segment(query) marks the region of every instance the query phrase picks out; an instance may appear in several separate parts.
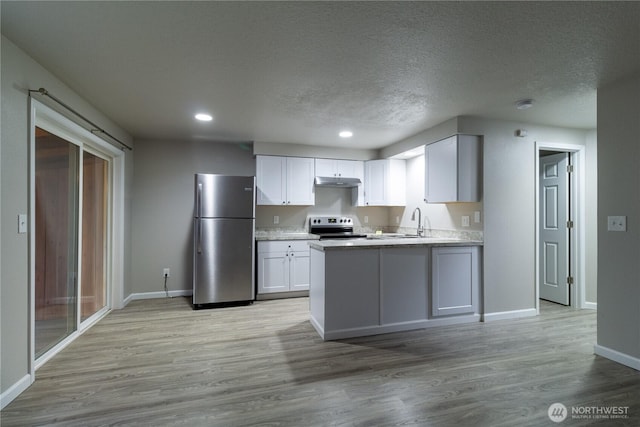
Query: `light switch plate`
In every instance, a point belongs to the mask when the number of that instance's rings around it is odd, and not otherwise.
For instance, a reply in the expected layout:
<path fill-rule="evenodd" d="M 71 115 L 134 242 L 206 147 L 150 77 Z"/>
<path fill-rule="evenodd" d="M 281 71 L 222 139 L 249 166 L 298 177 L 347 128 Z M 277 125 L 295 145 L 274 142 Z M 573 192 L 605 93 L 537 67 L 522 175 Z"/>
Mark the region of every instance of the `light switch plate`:
<path fill-rule="evenodd" d="M 470 217 L 468 216 L 462 216 L 462 226 L 465 227 L 469 227 L 470 225 Z"/>
<path fill-rule="evenodd" d="M 611 231 L 626 232 L 626 216 L 607 216 L 607 230 Z"/>
<path fill-rule="evenodd" d="M 369 217 L 365 215 L 364 218 L 364 223 L 368 223 L 369 221 Z"/>
<path fill-rule="evenodd" d="M 480 211 L 475 211 L 474 214 L 474 222 L 476 223 L 480 223 L 481 221 L 481 215 Z"/>
<path fill-rule="evenodd" d="M 277 215 L 273 217 L 273 224 L 279 224 L 279 215 L 278 217 Z"/>
<path fill-rule="evenodd" d="M 18 233 L 21 234 L 27 233 L 27 215 L 25 214 L 19 214 L 18 217 Z"/>

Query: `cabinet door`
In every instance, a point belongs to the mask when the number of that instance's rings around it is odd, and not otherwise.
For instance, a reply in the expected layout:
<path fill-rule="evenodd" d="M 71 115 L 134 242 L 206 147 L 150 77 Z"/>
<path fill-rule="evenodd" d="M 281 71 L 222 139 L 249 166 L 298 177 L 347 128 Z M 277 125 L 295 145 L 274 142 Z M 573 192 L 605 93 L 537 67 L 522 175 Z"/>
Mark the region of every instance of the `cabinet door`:
<path fill-rule="evenodd" d="M 337 176 L 343 177 L 358 178 L 362 179 L 361 175 L 363 174 L 363 162 L 359 161 L 345 160 L 336 160 L 336 170 Z"/>
<path fill-rule="evenodd" d="M 286 160 L 287 186 L 287 190 L 286 205 L 315 205 L 314 183 L 315 173 L 315 163 L 313 158 L 295 158 L 291 157 Z"/>
<path fill-rule="evenodd" d="M 267 252 L 263 253 L 258 253 L 258 294 L 289 291 L 289 259 L 287 252 Z"/>
<path fill-rule="evenodd" d="M 365 162 L 365 192 L 364 197 L 366 206 L 381 206 L 385 205 L 385 190 L 386 176 L 388 168 L 388 164 L 383 160 L 374 160 Z"/>
<path fill-rule="evenodd" d="M 286 158 L 273 156 L 257 156 L 256 163 L 256 172 L 257 178 L 256 185 L 257 189 L 256 204 L 261 205 L 280 205 L 285 204 L 286 194 Z"/>
<path fill-rule="evenodd" d="M 289 290 L 292 291 L 309 290 L 310 274 L 310 256 L 309 249 L 305 251 L 292 251 L 289 255 Z"/>
<path fill-rule="evenodd" d="M 411 248 L 388 248 L 380 249 L 380 284 L 381 324 L 390 324 L 428 319 L 428 294 L 429 272 L 430 252 L 429 248 L 409 247 Z"/>
<path fill-rule="evenodd" d="M 457 201 L 457 137 L 453 136 L 444 140 L 425 146 L 425 201 L 431 203 L 439 203 Z"/>
<path fill-rule="evenodd" d="M 315 159 L 315 176 L 328 177 L 332 177 L 336 175 L 336 160 L 330 159 Z"/>
<path fill-rule="evenodd" d="M 393 206 L 406 206 L 406 164 L 405 160 L 393 159 L 388 159 L 389 164 L 387 177 L 385 197 L 386 205 Z"/>
<path fill-rule="evenodd" d="M 478 247 L 434 247 L 432 253 L 432 316 L 439 316 L 461 314 L 471 314 L 478 312 L 479 286 L 479 278 Z"/>
<path fill-rule="evenodd" d="M 364 161 L 350 161 L 350 172 L 354 174 L 349 176 L 361 179 L 362 184 L 356 187 L 352 187 L 352 204 L 355 206 L 365 206 L 365 180 Z"/>

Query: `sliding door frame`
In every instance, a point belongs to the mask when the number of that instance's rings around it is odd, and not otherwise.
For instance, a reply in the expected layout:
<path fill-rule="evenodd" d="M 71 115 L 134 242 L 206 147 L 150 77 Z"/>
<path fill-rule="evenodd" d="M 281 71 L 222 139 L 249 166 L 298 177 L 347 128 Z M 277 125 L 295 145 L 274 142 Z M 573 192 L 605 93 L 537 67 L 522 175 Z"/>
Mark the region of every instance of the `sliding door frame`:
<path fill-rule="evenodd" d="M 122 151 L 73 121 L 37 100 L 30 98 L 29 147 L 29 303 L 29 369 L 31 382 L 35 381 L 35 371 L 108 313 L 113 308 L 123 308 L 124 252 L 124 156 Z M 107 221 L 106 250 L 105 260 L 107 295 L 105 307 L 83 321 L 81 319 L 81 257 L 78 262 L 78 287 L 76 330 L 57 344 L 36 360 L 35 355 L 35 193 L 35 165 L 36 143 L 35 130 L 36 126 L 54 134 L 80 147 L 79 161 L 81 165 L 84 150 L 108 161 L 109 165 Z M 80 165 L 79 188 L 79 217 L 78 232 L 82 233 L 82 177 L 83 169 Z M 81 234 L 78 234 L 78 256 L 81 256 Z"/>

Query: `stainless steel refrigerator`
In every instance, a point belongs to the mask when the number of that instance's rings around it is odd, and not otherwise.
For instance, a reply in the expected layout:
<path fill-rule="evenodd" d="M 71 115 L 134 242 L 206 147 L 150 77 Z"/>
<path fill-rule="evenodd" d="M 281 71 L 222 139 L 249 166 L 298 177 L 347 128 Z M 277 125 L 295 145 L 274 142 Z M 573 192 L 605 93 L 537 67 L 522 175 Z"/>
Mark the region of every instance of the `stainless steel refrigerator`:
<path fill-rule="evenodd" d="M 205 304 L 250 302 L 255 299 L 254 275 L 255 199 L 255 177 L 218 175 L 210 174 L 195 174 L 194 252 L 193 293 L 193 307 L 198 308 Z"/>

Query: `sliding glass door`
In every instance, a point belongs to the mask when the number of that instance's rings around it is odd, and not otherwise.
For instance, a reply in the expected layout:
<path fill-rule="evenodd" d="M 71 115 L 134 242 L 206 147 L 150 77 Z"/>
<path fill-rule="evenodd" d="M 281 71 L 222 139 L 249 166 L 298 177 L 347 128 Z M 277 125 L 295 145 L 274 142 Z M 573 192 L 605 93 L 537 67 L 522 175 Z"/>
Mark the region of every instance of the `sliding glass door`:
<path fill-rule="evenodd" d="M 41 128 L 36 128 L 35 149 L 35 350 L 36 359 L 77 329 L 77 303 L 78 251 L 79 161 L 79 147 Z"/>
<path fill-rule="evenodd" d="M 82 322 L 100 311 L 107 306 L 107 252 L 109 192 L 109 164 L 107 160 L 89 152 L 83 151 L 82 210 L 81 295 L 80 313 Z"/>
<path fill-rule="evenodd" d="M 34 289 L 34 358 L 37 360 L 94 319 L 98 318 L 108 311 L 108 285 L 111 163 L 108 157 L 73 138 L 67 138 L 65 133 L 36 126 L 34 151 L 35 159 L 34 180 L 35 184 Z"/>

